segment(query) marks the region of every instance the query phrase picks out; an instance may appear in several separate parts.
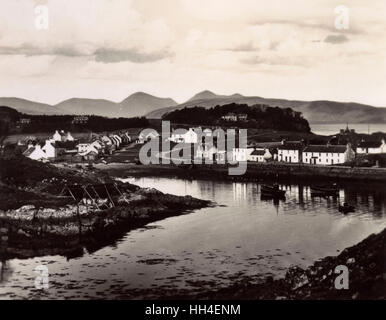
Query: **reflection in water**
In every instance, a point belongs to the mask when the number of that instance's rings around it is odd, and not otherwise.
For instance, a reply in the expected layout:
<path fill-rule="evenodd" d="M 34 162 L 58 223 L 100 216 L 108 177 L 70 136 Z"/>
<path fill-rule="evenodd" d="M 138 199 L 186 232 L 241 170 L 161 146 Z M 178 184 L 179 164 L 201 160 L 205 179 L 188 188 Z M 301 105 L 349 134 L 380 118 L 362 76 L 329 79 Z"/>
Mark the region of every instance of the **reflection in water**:
<path fill-rule="evenodd" d="M 127 179 L 143 187 L 157 188 L 163 192 L 212 200 L 223 206 L 202 209 L 183 215 L 169 218 L 150 224 L 146 227 L 128 232 L 123 239 L 112 245 L 70 260 L 59 256 L 49 256 L 25 260 L 9 260 L 6 269 L 12 266 L 12 273 L 7 275 L 8 279 L 0 285 L 0 297 L 101 298 L 138 298 L 142 297 L 155 298 L 162 296 L 167 292 L 187 291 L 192 292 L 226 286 L 247 276 L 257 281 L 268 275 L 275 277 L 283 276 L 290 265 L 306 267 L 316 260 L 329 255 L 336 255 L 339 251 L 360 241 L 370 234 L 386 228 L 386 191 L 383 186 L 366 184 L 366 191 L 354 184 L 342 185 L 338 197 L 311 197 L 310 185 L 281 184 L 280 188 L 286 191 L 286 198 L 282 200 L 261 198 L 260 184 L 243 182 L 181 180 L 164 178 Z M 50 290 L 44 294 L 33 291 L 34 266 L 39 264 L 48 265 L 50 273 Z M 355 213 L 344 215 L 338 211 L 340 202 L 348 202 L 356 207 Z"/>
<path fill-rule="evenodd" d="M 6 260 L 2 260 L 1 262 L 0 260 L 0 285 L 2 285 L 8 280 L 12 273 L 12 269 L 11 267 L 7 265 L 7 261 Z"/>

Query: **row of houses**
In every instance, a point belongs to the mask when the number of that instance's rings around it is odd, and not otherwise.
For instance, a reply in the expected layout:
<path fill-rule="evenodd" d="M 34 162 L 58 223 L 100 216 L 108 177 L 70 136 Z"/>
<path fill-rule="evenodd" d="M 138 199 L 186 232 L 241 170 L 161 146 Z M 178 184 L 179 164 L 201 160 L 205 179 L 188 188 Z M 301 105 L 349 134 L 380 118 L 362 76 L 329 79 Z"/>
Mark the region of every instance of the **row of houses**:
<path fill-rule="evenodd" d="M 126 133 L 103 135 L 96 135 L 92 136 L 87 139 L 74 139 L 70 132 L 67 132 L 56 130 L 52 137 L 50 137 L 43 142 L 35 141 L 29 141 L 23 153 L 23 155 L 31 159 L 41 161 L 65 160 L 80 161 L 92 161 L 106 154 L 112 154 L 126 144 L 131 143 L 131 138 L 126 131 Z M 18 145 L 23 147 L 23 142 L 19 141 Z"/>
<path fill-rule="evenodd" d="M 350 162 L 354 160 L 357 154 L 381 154 L 386 153 L 386 144 L 384 139 L 378 142 L 374 141 L 361 141 L 354 150 L 349 142 L 347 145 L 333 145 L 329 144 L 323 145 L 305 145 L 301 142 L 293 143 L 284 143 L 278 147 L 278 151 L 277 160 L 283 162 L 328 165 L 340 164 Z"/>
<path fill-rule="evenodd" d="M 369 142 L 363 141 L 359 143 L 356 149 L 352 148 L 351 144 L 343 145 L 333 145 L 329 144 L 323 145 L 307 145 L 302 141 L 288 142 L 284 141 L 274 144 L 268 143 L 259 147 L 233 148 L 233 151 L 228 151 L 218 145 L 216 133 L 210 129 L 203 129 L 200 127 L 196 127 L 180 133 L 177 132 L 172 134 L 169 140 L 176 143 L 197 144 L 195 158 L 209 159 L 215 161 L 222 161 L 226 160 L 236 162 L 242 162 L 246 161 L 255 162 L 264 162 L 275 161 L 291 163 L 304 163 L 318 165 L 331 165 L 347 163 L 353 161 L 357 154 L 379 154 L 386 153 L 386 145 L 384 140 L 377 142 Z M 206 141 L 205 137 L 212 137 L 212 140 Z"/>

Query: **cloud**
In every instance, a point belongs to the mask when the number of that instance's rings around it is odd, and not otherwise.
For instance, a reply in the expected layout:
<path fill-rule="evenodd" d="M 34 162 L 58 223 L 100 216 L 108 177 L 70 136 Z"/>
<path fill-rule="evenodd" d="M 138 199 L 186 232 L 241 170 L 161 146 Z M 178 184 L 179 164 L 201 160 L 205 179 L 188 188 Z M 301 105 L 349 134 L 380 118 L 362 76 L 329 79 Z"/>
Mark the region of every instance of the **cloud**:
<path fill-rule="evenodd" d="M 238 45 L 232 47 L 228 47 L 223 49 L 225 51 L 242 52 L 247 52 L 256 51 L 260 50 L 251 42 L 247 43 L 246 43 Z"/>
<path fill-rule="evenodd" d="M 349 41 L 349 38 L 342 34 L 336 35 L 331 35 L 333 34 L 329 35 L 324 39 L 324 42 L 334 44 L 339 44 L 344 43 Z"/>
<path fill-rule="evenodd" d="M 48 47 L 42 47 L 36 46 L 28 43 L 24 43 L 19 46 L 0 46 L 0 55 L 19 55 L 28 56 L 51 55 L 64 56 L 71 57 L 75 57 L 84 56 L 87 55 L 74 47 L 69 46 L 53 47 L 52 48 Z"/>
<path fill-rule="evenodd" d="M 95 51 L 95 59 L 97 62 L 110 63 L 115 63 L 119 62 L 128 61 L 135 63 L 145 63 L 159 61 L 172 56 L 171 52 L 165 51 L 156 52 L 150 53 L 146 53 L 134 48 L 133 49 L 121 50 L 105 48 L 100 48 Z"/>

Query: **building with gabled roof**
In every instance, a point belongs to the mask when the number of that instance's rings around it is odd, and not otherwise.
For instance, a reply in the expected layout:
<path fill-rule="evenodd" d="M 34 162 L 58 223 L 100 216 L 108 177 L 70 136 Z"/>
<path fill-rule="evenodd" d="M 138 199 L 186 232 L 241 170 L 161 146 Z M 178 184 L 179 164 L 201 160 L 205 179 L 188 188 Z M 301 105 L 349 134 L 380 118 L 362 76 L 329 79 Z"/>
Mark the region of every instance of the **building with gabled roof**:
<path fill-rule="evenodd" d="M 366 141 L 362 140 L 358 145 L 355 151 L 359 154 L 375 154 L 386 153 L 386 144 L 384 139 L 380 140 L 382 141 Z"/>
<path fill-rule="evenodd" d="M 305 148 L 302 153 L 303 162 L 305 163 L 323 165 L 327 165 L 342 164 L 351 161 L 355 159 L 355 154 L 352 149 L 350 144 L 344 145 L 310 145 Z"/>

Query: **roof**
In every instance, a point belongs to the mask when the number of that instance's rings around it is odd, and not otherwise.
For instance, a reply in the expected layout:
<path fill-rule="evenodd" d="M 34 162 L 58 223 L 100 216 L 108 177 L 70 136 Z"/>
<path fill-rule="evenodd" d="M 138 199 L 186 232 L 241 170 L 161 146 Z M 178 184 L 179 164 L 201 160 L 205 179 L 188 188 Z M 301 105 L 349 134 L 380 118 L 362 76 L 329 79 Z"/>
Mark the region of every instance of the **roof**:
<path fill-rule="evenodd" d="M 259 156 L 260 155 L 264 155 L 265 153 L 265 151 L 263 150 L 254 150 L 251 154 L 251 155 L 255 155 Z"/>
<path fill-rule="evenodd" d="M 361 148 L 377 148 L 381 146 L 382 144 L 382 142 L 378 141 L 363 141 L 359 143 L 358 147 Z"/>
<path fill-rule="evenodd" d="M 64 142 L 60 141 L 56 141 L 54 147 L 55 145 L 55 148 L 71 149 L 75 149 L 78 143 L 78 141 L 68 141 Z"/>
<path fill-rule="evenodd" d="M 343 153 L 345 152 L 347 148 L 346 145 L 310 145 L 306 147 L 303 152 L 310 152 L 329 153 Z"/>
<path fill-rule="evenodd" d="M 29 148 L 23 152 L 23 155 L 27 157 L 31 155 L 34 150 L 35 152 L 35 146 Z"/>

